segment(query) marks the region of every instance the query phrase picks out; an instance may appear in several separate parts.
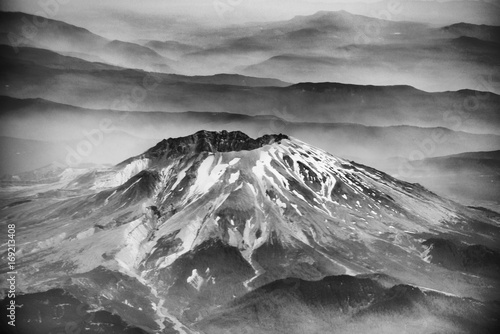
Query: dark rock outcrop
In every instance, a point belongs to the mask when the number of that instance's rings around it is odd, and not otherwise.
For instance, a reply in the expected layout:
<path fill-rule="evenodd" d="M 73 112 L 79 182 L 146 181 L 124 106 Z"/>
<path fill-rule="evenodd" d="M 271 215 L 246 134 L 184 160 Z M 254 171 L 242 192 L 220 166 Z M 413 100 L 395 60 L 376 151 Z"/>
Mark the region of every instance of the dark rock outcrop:
<path fill-rule="evenodd" d="M 278 142 L 284 139 L 288 139 L 288 136 L 281 134 L 265 135 L 256 139 L 252 138 L 240 131 L 231 131 L 233 132 L 223 131 L 218 132 L 201 130 L 190 136 L 165 139 L 149 150 L 144 154 L 148 157 L 157 158 L 166 155 L 166 157 L 174 156 L 191 153 L 195 154 L 203 152 L 226 152 L 248 150 L 252 150 Z"/>

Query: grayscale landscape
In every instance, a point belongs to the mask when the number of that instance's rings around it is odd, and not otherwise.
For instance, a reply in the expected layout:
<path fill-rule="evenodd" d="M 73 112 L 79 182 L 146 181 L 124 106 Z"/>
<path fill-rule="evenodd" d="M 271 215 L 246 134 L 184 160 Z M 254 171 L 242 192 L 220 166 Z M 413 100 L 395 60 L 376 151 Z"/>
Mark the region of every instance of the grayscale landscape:
<path fill-rule="evenodd" d="M 1 333 L 65 333 L 262 334 L 385 333 L 498 333 L 500 318 L 500 3 L 496 1 L 426 1 L 246 0 L 46 1 L 8 0 L 0 3 L 0 254 Z"/>

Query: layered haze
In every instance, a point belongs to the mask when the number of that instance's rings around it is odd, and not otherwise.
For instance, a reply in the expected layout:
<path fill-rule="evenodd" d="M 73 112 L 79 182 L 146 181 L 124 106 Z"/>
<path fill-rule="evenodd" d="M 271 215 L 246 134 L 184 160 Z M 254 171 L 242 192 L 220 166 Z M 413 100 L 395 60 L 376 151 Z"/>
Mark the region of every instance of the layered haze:
<path fill-rule="evenodd" d="M 265 0 L 28 1 L 5 0 L 0 3 L 0 223 L 18 226 L 19 289 L 17 309 L 20 333 L 57 332 L 69 328 L 108 333 L 396 333 L 494 333 L 499 326 L 500 260 L 500 4 L 496 1 L 407 1 Z M 0 275 L 7 274 L 7 252 L 1 251 Z M 5 286 L 1 284 L 2 308 L 8 303 Z"/>

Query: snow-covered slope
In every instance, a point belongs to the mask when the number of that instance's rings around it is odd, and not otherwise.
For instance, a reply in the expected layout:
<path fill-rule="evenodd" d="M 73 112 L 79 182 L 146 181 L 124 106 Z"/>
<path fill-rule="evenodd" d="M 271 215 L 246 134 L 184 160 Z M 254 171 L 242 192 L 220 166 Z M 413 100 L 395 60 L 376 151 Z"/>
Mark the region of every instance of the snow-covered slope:
<path fill-rule="evenodd" d="M 451 274 L 449 270 L 430 263 L 429 246 L 422 243 L 430 237 L 455 237 L 470 244 L 479 243 L 494 249 L 500 234 L 498 224 L 474 211 L 442 198 L 418 185 L 400 181 L 374 169 L 339 158 L 286 135 L 269 135 L 254 140 L 240 132 L 216 132 L 200 131 L 190 136 L 165 140 L 138 156 L 131 158 L 112 168 L 100 168 L 63 182 L 58 189 L 27 197 L 26 202 L 13 202 L 4 207 L 7 222 L 17 219 L 24 230 L 19 241 L 26 265 L 33 265 L 35 269 L 24 271 L 22 289 L 39 291 L 47 287 L 38 283 L 59 279 L 73 273 L 85 273 L 99 266 L 119 271 L 151 287 L 152 301 L 162 300 L 162 306 L 170 311 L 165 321 L 178 319 L 190 323 L 200 320 L 209 312 L 254 289 L 279 279 L 294 277 L 305 280 L 318 280 L 331 275 L 352 275 L 382 272 L 406 283 L 455 294 L 479 297 L 497 291 L 479 283 L 482 279 Z M 66 269 L 48 271 L 56 261 Z"/>

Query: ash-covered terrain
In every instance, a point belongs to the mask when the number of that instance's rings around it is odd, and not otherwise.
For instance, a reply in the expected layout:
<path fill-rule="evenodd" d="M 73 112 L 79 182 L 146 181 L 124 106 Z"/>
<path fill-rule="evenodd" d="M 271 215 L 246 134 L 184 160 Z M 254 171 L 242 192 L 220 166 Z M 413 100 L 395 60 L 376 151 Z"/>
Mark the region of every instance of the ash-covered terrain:
<path fill-rule="evenodd" d="M 4 224 L 16 223 L 17 232 L 18 279 L 17 316 L 19 333 L 43 333 L 64 331 L 68 327 L 87 333 L 319 333 L 332 332 L 395 333 L 404 328 L 407 333 L 437 332 L 452 333 L 494 333 L 499 324 L 499 217 L 446 200 L 417 184 L 403 182 L 373 168 L 340 158 L 284 134 L 267 135 L 254 139 L 241 132 L 220 132 L 200 131 L 188 136 L 163 140 L 143 153 L 112 167 L 54 170 L 49 181 L 2 188 L 2 215 Z M 9 270 L 2 264 L 2 275 Z"/>

